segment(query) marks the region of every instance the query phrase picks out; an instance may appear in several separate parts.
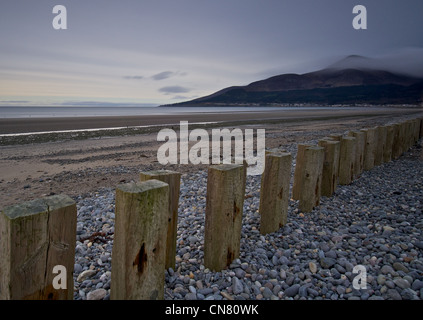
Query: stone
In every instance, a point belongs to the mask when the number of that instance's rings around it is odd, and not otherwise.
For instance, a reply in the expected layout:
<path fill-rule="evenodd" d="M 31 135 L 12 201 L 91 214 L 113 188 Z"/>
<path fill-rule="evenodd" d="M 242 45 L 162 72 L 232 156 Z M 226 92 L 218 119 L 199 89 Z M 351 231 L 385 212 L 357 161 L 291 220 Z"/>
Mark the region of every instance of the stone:
<path fill-rule="evenodd" d="M 79 282 L 82 282 L 88 278 L 94 275 L 95 273 L 96 275 L 96 271 L 94 270 L 86 270 L 82 272 L 81 272 L 77 278 L 78 283 Z"/>
<path fill-rule="evenodd" d="M 291 286 L 284 291 L 285 296 L 289 297 L 293 297 L 299 292 L 300 286 L 299 284 L 295 284 Z"/>
<path fill-rule="evenodd" d="M 320 265 L 323 267 L 321 268 L 328 269 L 332 267 L 332 266 L 336 264 L 336 260 L 332 258 L 324 257 L 325 258 L 321 258 L 320 263 Z"/>
<path fill-rule="evenodd" d="M 402 300 L 402 298 L 398 291 L 394 289 L 388 289 L 387 294 L 388 297 L 393 300 Z"/>
<path fill-rule="evenodd" d="M 410 284 L 407 280 L 401 278 L 397 278 L 392 281 L 396 284 L 394 285 L 396 285 L 401 288 L 404 289 L 410 288 L 411 285 Z"/>
<path fill-rule="evenodd" d="M 406 273 L 409 273 L 408 267 L 407 269 L 403 264 L 399 262 L 395 262 L 394 264 L 393 262 L 393 268 L 397 271 L 402 271 Z"/>
<path fill-rule="evenodd" d="M 233 277 L 232 280 L 232 290 L 235 295 L 237 295 L 243 292 L 244 289 L 243 286 L 242 282 L 237 277 Z"/>
<path fill-rule="evenodd" d="M 317 267 L 316 263 L 312 262 L 309 262 L 309 268 L 310 270 L 314 275 L 317 271 Z"/>
<path fill-rule="evenodd" d="M 100 288 L 93 291 L 90 291 L 87 295 L 87 300 L 103 300 L 107 294 L 107 290 L 103 289 L 104 288 Z"/>

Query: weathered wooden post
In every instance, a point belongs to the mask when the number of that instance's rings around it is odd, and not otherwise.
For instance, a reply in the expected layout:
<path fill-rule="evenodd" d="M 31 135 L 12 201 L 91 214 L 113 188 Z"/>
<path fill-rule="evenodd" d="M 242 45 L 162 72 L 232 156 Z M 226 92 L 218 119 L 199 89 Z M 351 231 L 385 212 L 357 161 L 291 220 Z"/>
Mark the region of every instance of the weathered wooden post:
<path fill-rule="evenodd" d="M 73 300 L 73 273 L 75 257 L 76 229 L 77 211 L 75 202 L 66 195 L 56 195 L 26 202 L 5 208 L 0 215 L 0 299 L 23 300 Z"/>
<path fill-rule="evenodd" d="M 259 211 L 260 215 L 260 230 L 261 234 L 268 234 L 276 231 L 287 223 L 287 219 L 289 202 L 289 191 L 291 172 L 292 158 L 290 153 L 274 152 L 270 152 L 266 154 L 264 171 L 261 178 L 260 203 Z"/>
<path fill-rule="evenodd" d="M 118 300 L 155 300 L 164 298 L 164 293 L 166 246 L 166 236 L 168 227 L 169 197 L 169 184 L 154 179 L 142 182 L 119 185 L 116 189 L 116 205 L 114 241 L 112 253 L 111 299 Z"/>
<path fill-rule="evenodd" d="M 316 146 L 312 146 L 305 149 L 304 156 L 304 169 L 299 177 L 301 180 L 299 181 L 300 189 L 299 210 L 303 212 L 311 212 L 314 208 L 320 204 L 321 190 L 322 175 L 324 158 L 324 148 Z"/>
<path fill-rule="evenodd" d="M 420 128 L 419 139 L 423 138 L 423 118 L 421 119 L 420 120 Z"/>
<path fill-rule="evenodd" d="M 355 156 L 356 138 L 350 137 L 344 136 L 346 137 L 342 137 L 340 148 L 339 172 L 339 185 L 347 185 L 351 183 L 354 179 L 354 172 Z"/>
<path fill-rule="evenodd" d="M 331 134 L 330 133 L 329 138 L 335 140 L 335 141 L 339 141 L 339 143 L 344 135 L 342 134 Z"/>
<path fill-rule="evenodd" d="M 416 119 L 418 118 L 414 119 L 414 144 L 416 144 L 417 143 L 419 139 L 420 123 L 420 119 Z"/>
<path fill-rule="evenodd" d="M 420 119 L 413 119 L 414 123 L 414 139 L 413 144 L 416 144 L 417 143 L 419 139 L 420 127 Z"/>
<path fill-rule="evenodd" d="M 383 156 L 383 161 L 386 162 L 390 162 L 392 159 L 393 151 L 394 131 L 394 125 L 386 125 L 386 135 L 385 146 Z"/>
<path fill-rule="evenodd" d="M 365 132 L 359 131 L 351 131 L 347 134 L 352 137 L 356 138 L 356 145 L 355 152 L 356 158 L 355 156 L 354 173 L 355 177 L 357 177 L 361 175 L 364 170 L 364 157 L 366 140 L 366 136 Z"/>
<path fill-rule="evenodd" d="M 412 122 L 411 120 L 407 120 L 405 123 L 405 132 L 406 146 L 406 150 L 404 151 L 408 151 L 412 145 Z"/>
<path fill-rule="evenodd" d="M 386 131 L 384 127 L 382 126 L 378 126 L 377 128 L 376 126 L 377 134 L 377 138 L 375 146 L 375 157 L 374 162 L 375 160 L 375 166 L 380 166 L 383 162 L 383 155 L 386 138 Z"/>
<path fill-rule="evenodd" d="M 371 170 L 374 167 L 375 163 L 375 147 L 377 143 L 377 132 L 376 128 L 370 128 L 366 129 L 361 129 L 361 131 L 366 133 L 366 141 L 364 157 L 364 170 L 369 171 L 367 170 Z"/>
<path fill-rule="evenodd" d="M 400 143 L 401 145 L 400 136 L 400 129 L 401 125 L 399 123 L 395 123 L 394 125 L 393 123 L 393 133 L 392 152 L 392 158 L 394 159 L 398 159 L 401 153 L 400 150 Z"/>
<path fill-rule="evenodd" d="M 340 147 L 340 142 L 331 140 L 321 139 L 318 143 L 319 146 L 324 148 L 324 161 L 322 171 L 321 194 L 322 196 L 331 197 L 336 190 L 338 182 L 339 161 Z"/>
<path fill-rule="evenodd" d="M 407 123 L 403 122 L 401 123 L 400 124 L 399 136 L 400 146 L 400 156 L 407 150 L 406 143 L 406 124 Z"/>
<path fill-rule="evenodd" d="M 296 162 L 294 172 L 294 178 L 292 192 L 292 198 L 295 200 L 300 200 L 301 186 L 297 183 L 301 181 L 300 176 L 302 175 L 304 163 L 304 155 L 306 148 L 313 146 L 309 144 L 297 144 L 297 151 Z"/>
<path fill-rule="evenodd" d="M 208 172 L 205 226 L 204 251 L 204 264 L 206 268 L 217 271 L 224 269 L 231 264 L 233 260 L 239 257 L 242 222 L 243 208 L 245 194 L 246 172 L 244 165 L 230 164 L 223 164 L 210 166 Z"/>
<path fill-rule="evenodd" d="M 169 186 L 169 208 L 167 220 L 168 224 L 166 242 L 166 256 L 165 267 L 166 269 L 170 268 L 175 269 L 176 246 L 177 234 L 178 209 L 179 205 L 180 185 L 181 174 L 178 172 L 167 170 L 159 170 L 155 171 L 141 172 L 140 175 L 140 181 L 146 181 L 154 179 L 167 183 Z"/>

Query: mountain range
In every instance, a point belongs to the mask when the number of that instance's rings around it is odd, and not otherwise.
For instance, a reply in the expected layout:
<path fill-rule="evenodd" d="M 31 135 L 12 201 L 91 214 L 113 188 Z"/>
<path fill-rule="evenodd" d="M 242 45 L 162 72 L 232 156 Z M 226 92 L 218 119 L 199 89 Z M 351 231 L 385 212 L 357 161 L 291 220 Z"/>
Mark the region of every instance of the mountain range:
<path fill-rule="evenodd" d="M 369 58 L 355 55 L 351 55 L 321 70 L 302 74 L 285 74 L 274 76 L 264 80 L 257 81 L 245 86 L 234 86 L 226 88 L 207 96 L 171 105 L 180 106 L 235 105 L 274 105 L 297 104 L 420 104 L 423 100 L 423 78 L 401 73 L 389 71 L 389 67 L 381 69 L 381 65 Z"/>

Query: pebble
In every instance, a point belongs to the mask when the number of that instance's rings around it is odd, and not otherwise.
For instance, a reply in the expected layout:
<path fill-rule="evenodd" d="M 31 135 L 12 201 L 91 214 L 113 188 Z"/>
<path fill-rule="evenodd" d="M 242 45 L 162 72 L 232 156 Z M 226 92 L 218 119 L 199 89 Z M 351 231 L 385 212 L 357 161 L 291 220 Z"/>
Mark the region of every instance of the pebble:
<path fill-rule="evenodd" d="M 87 300 L 103 300 L 107 294 L 107 290 L 101 288 L 93 291 L 90 291 L 87 295 Z"/>
<path fill-rule="evenodd" d="M 386 163 L 365 172 L 349 186 L 338 186 L 333 197 L 322 197 L 319 206 L 310 213 L 300 215 L 297 201 L 289 199 L 288 222 L 276 232 L 261 236 L 259 206 L 261 176 L 247 176 L 242 228 L 239 258 L 233 261 L 226 270 L 212 271 L 204 267 L 204 229 L 207 186 L 207 170 L 200 170 L 182 175 L 177 235 L 177 253 L 175 268 L 165 270 L 165 300 L 233 300 L 242 299 L 275 300 L 279 299 L 374 300 L 423 300 L 423 168 L 417 152 L 406 152 L 400 159 Z M 107 299 L 110 291 L 115 202 L 114 189 L 104 188 L 90 194 L 75 197 L 78 210 L 77 235 L 74 271 L 74 300 L 83 300 L 96 298 Z M 353 288 L 356 265 L 363 265 L 366 269 L 367 289 Z M 296 144 L 284 146 L 293 156 L 295 164 Z M 89 238 L 95 232 L 103 232 L 104 236 Z"/>

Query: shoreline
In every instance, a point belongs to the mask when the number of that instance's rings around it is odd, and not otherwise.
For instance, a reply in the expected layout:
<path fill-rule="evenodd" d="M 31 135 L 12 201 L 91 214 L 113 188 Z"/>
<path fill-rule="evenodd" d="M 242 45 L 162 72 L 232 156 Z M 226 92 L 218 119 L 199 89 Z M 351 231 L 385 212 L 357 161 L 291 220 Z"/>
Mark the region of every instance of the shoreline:
<path fill-rule="evenodd" d="M 343 117 L 362 116 L 375 116 L 400 115 L 405 113 L 410 114 L 423 112 L 423 108 L 409 107 L 400 108 L 378 107 L 373 107 L 369 108 L 357 107 L 358 108 L 314 109 L 282 110 L 247 111 L 237 112 L 232 111 L 219 113 L 208 112 L 200 113 L 185 113 L 165 115 L 111 116 L 67 117 L 35 118 L 4 118 L 0 119 L 0 136 L 26 133 L 30 134 L 67 131 L 102 130 L 138 128 L 144 128 L 165 126 L 169 126 L 177 124 L 181 121 L 188 121 L 192 123 L 237 123 L 242 122 L 247 123 L 251 122 L 264 121 L 268 122 L 325 118 L 332 119 Z"/>

